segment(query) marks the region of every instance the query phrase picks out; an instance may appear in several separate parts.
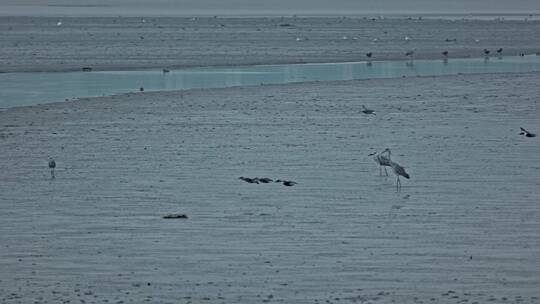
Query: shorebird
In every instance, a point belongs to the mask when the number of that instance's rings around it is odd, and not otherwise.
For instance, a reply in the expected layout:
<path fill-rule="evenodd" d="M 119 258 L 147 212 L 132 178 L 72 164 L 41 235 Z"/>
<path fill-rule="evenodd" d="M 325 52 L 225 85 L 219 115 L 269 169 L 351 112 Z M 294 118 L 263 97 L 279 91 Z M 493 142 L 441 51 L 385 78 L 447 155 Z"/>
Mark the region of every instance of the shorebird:
<path fill-rule="evenodd" d="M 59 20 L 56 25 L 59 26 L 63 25 L 62 24 L 62 21 L 60 20 Z"/>
<path fill-rule="evenodd" d="M 446 57 L 447 55 L 448 57 L 449 52 L 448 51 L 444 51 L 443 50 L 442 55 Z"/>
<path fill-rule="evenodd" d="M 499 48 L 499 49 L 495 51 L 499 54 L 501 54 L 503 50 L 503 48 Z"/>
<path fill-rule="evenodd" d="M 362 111 L 361 111 L 362 113 L 370 115 L 371 114 L 376 115 L 375 111 L 371 109 L 366 108 L 365 105 L 362 105 Z"/>
<path fill-rule="evenodd" d="M 483 52 L 487 57 L 490 53 L 490 50 L 486 49 L 484 49 Z"/>
<path fill-rule="evenodd" d="M 257 178 L 250 178 L 241 176 L 241 177 L 238 178 L 248 183 L 254 183 L 258 184 L 259 182 Z"/>
<path fill-rule="evenodd" d="M 406 37 L 404 38 L 406 42 L 410 41 L 410 38 L 408 36 L 404 36 Z"/>
<path fill-rule="evenodd" d="M 171 71 L 168 69 L 162 69 L 162 72 L 164 73 L 168 73 Z"/>
<path fill-rule="evenodd" d="M 411 61 L 412 61 L 414 57 L 415 49 L 414 49 L 407 51 L 405 54 L 406 57 L 410 57 Z"/>
<path fill-rule="evenodd" d="M 394 173 L 396 174 L 397 178 L 396 184 L 396 188 L 398 191 L 401 187 L 401 183 L 399 177 L 402 176 L 408 179 L 410 178 L 409 174 L 405 171 L 404 167 L 403 167 L 397 163 L 390 160 L 390 165 Z"/>
<path fill-rule="evenodd" d="M 385 173 L 387 177 L 388 175 L 386 168 L 387 166 L 391 166 L 390 153 L 391 153 L 389 149 L 387 148 L 380 153 L 375 155 L 373 159 L 379 166 L 380 172 L 380 176 L 382 176 L 382 169 L 384 166 Z M 383 155 L 386 151 L 388 153 L 388 157 L 387 157 Z"/>
<path fill-rule="evenodd" d="M 268 183 L 274 181 L 270 178 L 269 178 L 263 177 L 265 178 L 256 178 L 259 182 L 264 183 Z"/>
<path fill-rule="evenodd" d="M 297 182 L 291 181 L 283 181 L 283 185 L 288 186 L 295 186 L 293 185 L 297 184 Z"/>
<path fill-rule="evenodd" d="M 366 56 L 369 58 L 371 58 L 373 54 L 371 53 L 373 52 L 369 52 L 365 54 L 367 55 Z"/>
<path fill-rule="evenodd" d="M 528 131 L 521 127 L 520 128 L 521 132 L 518 134 L 523 135 L 527 137 L 536 137 L 536 134 L 528 132 Z"/>
<path fill-rule="evenodd" d="M 49 158 L 48 166 L 51 170 L 51 179 L 55 179 L 54 168 L 55 170 L 56 165 L 55 161 L 53 160 L 55 159 Z"/>

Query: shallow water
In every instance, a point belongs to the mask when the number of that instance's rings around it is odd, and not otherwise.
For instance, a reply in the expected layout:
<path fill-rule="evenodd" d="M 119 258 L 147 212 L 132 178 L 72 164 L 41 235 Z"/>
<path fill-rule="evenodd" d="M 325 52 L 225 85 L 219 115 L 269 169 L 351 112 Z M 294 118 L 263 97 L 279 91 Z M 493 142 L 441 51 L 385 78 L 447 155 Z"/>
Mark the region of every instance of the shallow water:
<path fill-rule="evenodd" d="M 540 56 L 529 55 L 522 57 L 518 56 L 437 60 L 380 61 L 366 62 L 272 65 L 265 65 L 238 67 L 214 67 L 179 69 L 164 73 L 160 70 L 112 71 L 45 73 L 10 73 L 0 74 L 0 108 L 33 105 L 41 103 L 55 102 L 73 98 L 102 96 L 139 91 L 141 87 L 146 91 L 156 91 L 179 90 L 197 88 L 216 88 L 265 84 L 281 84 L 299 82 L 386 78 L 392 78 L 408 76 L 431 76 L 461 74 L 540 71 Z"/>

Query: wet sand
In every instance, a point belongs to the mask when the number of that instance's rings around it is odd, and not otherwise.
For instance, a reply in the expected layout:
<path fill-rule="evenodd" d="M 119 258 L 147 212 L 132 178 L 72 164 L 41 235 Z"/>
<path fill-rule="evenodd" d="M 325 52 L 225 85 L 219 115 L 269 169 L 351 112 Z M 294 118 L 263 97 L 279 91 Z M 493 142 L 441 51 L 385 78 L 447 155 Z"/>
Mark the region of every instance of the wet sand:
<path fill-rule="evenodd" d="M 127 17 L 109 18 L 86 17 L 68 18 L 27 17 L 0 17 L 0 72 L 37 71 L 60 71 L 79 70 L 83 67 L 90 67 L 96 70 L 151 68 L 173 68 L 193 66 L 238 65 L 314 62 L 332 62 L 359 61 L 367 59 L 366 53 L 373 52 L 372 60 L 404 59 L 407 51 L 415 49 L 415 58 L 442 58 L 442 51 L 449 51 L 448 58 L 484 56 L 483 49 L 488 48 L 494 56 L 497 49 L 503 48 L 503 55 L 533 54 L 540 51 L 540 20 L 458 20 L 410 19 L 402 18 L 378 20 L 365 17 L 261 18 L 214 18 L 210 17 L 192 18 L 131 18 Z"/>
<path fill-rule="evenodd" d="M 0 303 L 16 303 L 328 303 L 539 303 L 540 269 L 540 146 L 537 138 L 519 136 L 519 126 L 540 133 L 538 73 L 519 74 L 472 75 L 279 85 L 177 92 L 141 93 L 9 109 L 0 112 Z M 411 176 L 397 193 L 393 174 L 381 176 L 369 153 L 391 147 L 393 159 L 405 167 Z M 299 182 L 290 188 L 277 183 L 251 184 L 239 180 L 240 176 L 288 179 Z M 57 161 L 56 179 L 51 181 L 47 164 L 49 154 Z M 162 219 L 169 213 L 187 213 L 188 219 Z M 361 105 L 376 110 L 377 115 L 363 115 Z"/>

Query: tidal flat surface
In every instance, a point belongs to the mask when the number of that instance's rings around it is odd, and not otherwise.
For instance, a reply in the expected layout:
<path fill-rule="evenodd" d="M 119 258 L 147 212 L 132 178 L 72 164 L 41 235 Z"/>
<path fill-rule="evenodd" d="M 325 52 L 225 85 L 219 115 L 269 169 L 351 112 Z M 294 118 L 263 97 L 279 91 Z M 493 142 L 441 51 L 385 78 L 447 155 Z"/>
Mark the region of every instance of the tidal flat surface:
<path fill-rule="evenodd" d="M 539 133 L 539 73 L 468 75 L 277 85 L 178 92 L 139 93 L 9 109 L 0 112 L 0 301 L 4 303 L 107 303 L 539 303 L 540 267 L 540 146 L 537 139 L 518 135 L 520 127 Z M 411 176 L 396 193 L 394 176 L 381 176 L 369 153 L 391 147 L 393 159 L 405 167 Z M 291 188 L 277 183 L 247 184 L 239 176 L 290 179 L 299 183 Z M 51 155 L 57 162 L 56 179 L 51 181 L 46 158 Z M 189 219 L 162 219 L 168 213 L 186 213 Z M 376 111 L 376 115 L 363 115 L 361 104 Z"/>
<path fill-rule="evenodd" d="M 33 71 L 75 71 L 87 66 L 97 70 L 136 69 L 145 68 L 171 68 L 195 66 L 218 66 L 318 62 L 354 62 L 366 59 L 365 53 L 372 52 L 374 60 L 405 59 L 405 53 L 414 48 L 417 59 L 433 59 L 442 58 L 442 51 L 449 51 L 449 58 L 479 57 L 484 55 L 483 49 L 488 48 L 493 55 L 497 49 L 503 48 L 503 55 L 533 54 L 540 51 L 540 20 L 456 20 L 416 19 L 372 19 L 365 17 L 316 17 L 304 18 L 282 17 L 233 18 L 192 17 L 164 18 L 142 17 L 76 17 L 71 18 L 47 17 L 8 17 L 0 16 L 0 72 Z"/>

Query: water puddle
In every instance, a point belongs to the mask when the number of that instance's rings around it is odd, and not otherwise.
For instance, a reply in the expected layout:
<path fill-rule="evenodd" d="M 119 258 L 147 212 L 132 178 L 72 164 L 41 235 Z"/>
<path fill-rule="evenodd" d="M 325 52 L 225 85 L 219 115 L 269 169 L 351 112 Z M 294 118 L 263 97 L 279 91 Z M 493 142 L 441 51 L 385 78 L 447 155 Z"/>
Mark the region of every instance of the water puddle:
<path fill-rule="evenodd" d="M 238 67 L 222 67 L 192 68 L 173 70 L 165 73 L 161 70 L 152 70 L 89 72 L 13 73 L 0 74 L 0 108 L 5 108 L 55 102 L 73 98 L 103 96 L 131 92 L 139 92 L 141 87 L 146 91 L 162 91 L 198 88 L 217 88 L 266 84 L 282 84 L 300 82 L 387 78 L 418 76 L 432 76 L 479 73 L 524 72 L 540 71 L 540 55 L 520 56 L 439 60 L 389 61 L 309 64 L 265 65 Z"/>

